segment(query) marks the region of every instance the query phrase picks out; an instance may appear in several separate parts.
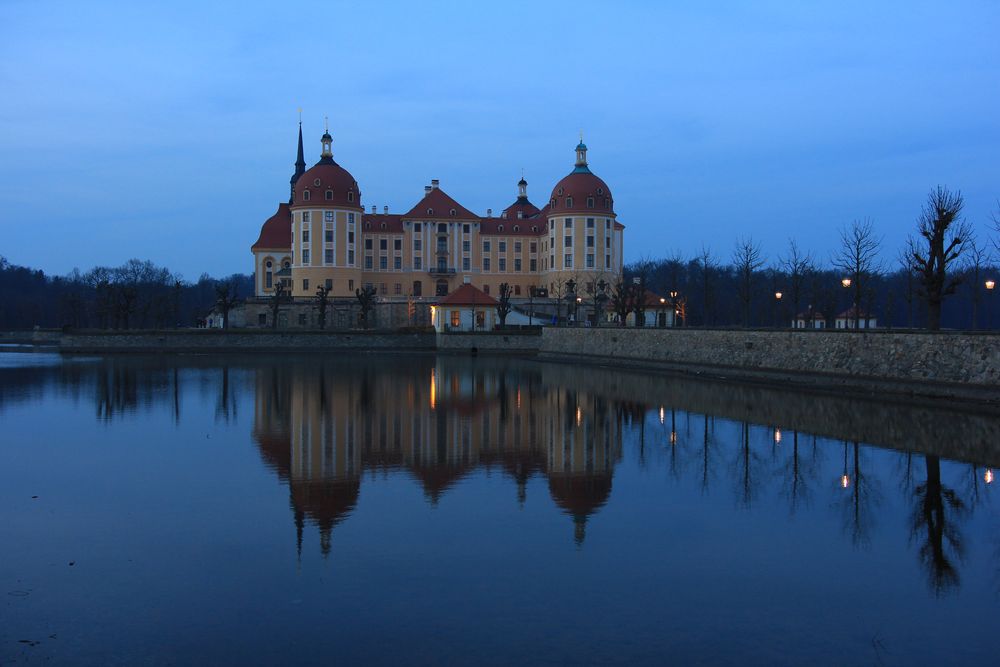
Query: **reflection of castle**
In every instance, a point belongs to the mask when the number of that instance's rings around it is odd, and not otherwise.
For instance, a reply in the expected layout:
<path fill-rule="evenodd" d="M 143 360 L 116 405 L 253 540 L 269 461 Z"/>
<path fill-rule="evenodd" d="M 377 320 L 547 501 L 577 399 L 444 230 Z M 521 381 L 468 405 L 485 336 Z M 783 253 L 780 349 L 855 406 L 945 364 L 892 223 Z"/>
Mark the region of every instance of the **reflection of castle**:
<path fill-rule="evenodd" d="M 363 366 L 340 362 L 277 366 L 257 371 L 254 437 L 266 462 L 289 484 L 293 509 L 300 532 L 306 520 L 319 527 L 323 552 L 328 552 L 331 529 L 351 513 L 359 497 L 362 470 L 405 469 L 414 475 L 432 504 L 475 468 L 498 466 L 517 483 L 519 501 L 524 502 L 526 481 L 535 473 L 548 476 L 550 494 L 558 506 L 573 517 L 577 541 L 582 542 L 587 518 L 605 504 L 610 494 L 613 467 L 621 454 L 621 428 L 613 407 L 601 398 L 564 389 L 543 386 L 538 375 L 520 368 L 515 372 L 489 362 L 427 357 L 385 361 L 367 360 Z"/>

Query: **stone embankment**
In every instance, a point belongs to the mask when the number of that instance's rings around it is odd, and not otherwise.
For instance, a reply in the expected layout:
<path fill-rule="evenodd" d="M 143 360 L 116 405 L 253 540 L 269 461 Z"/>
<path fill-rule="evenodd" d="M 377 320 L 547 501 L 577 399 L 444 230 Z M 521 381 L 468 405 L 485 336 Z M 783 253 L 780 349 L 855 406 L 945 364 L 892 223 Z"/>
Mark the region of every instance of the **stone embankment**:
<path fill-rule="evenodd" d="M 944 397 L 981 402 L 1000 402 L 1000 336 L 990 333 L 872 331 L 868 332 L 783 330 L 777 331 L 676 329 L 564 329 L 544 329 L 539 357 L 543 359 L 591 363 L 654 370 L 674 370 L 724 378 L 756 380 L 837 390 L 862 390 L 931 397 Z"/>
<path fill-rule="evenodd" d="M 200 330 L 158 331 L 83 332 L 68 332 L 61 335 L 59 342 L 60 351 L 69 353 L 122 352 L 223 352 L 341 350 L 397 352 L 433 351 L 437 348 L 433 330 L 404 331 L 308 331 L 234 330 L 228 331 L 204 329 Z"/>

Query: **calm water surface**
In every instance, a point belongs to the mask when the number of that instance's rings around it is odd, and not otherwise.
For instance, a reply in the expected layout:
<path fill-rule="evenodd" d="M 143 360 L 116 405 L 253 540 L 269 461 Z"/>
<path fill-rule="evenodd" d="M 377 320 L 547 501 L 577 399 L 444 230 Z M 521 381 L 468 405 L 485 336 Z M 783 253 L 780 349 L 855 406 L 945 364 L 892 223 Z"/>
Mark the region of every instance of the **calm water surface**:
<path fill-rule="evenodd" d="M 0 365 L 0 663 L 109 664 L 829 664 L 834 665 L 995 664 L 1000 616 L 1000 531 L 991 466 L 1000 465 L 1000 423 L 995 416 L 524 361 L 432 357 L 79 357 L 1 352 Z"/>

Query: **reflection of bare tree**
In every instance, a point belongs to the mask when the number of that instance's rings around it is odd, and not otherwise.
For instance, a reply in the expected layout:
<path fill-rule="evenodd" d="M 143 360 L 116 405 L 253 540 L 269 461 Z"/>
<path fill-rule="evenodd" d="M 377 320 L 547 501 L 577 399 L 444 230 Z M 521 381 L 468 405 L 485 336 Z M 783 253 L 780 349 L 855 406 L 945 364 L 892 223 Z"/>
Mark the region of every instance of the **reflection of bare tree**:
<path fill-rule="evenodd" d="M 804 458 L 800 452 L 798 431 L 793 431 L 792 438 L 792 445 L 790 457 L 783 467 L 783 490 L 789 501 L 790 514 L 795 514 L 801 502 L 809 506 L 812 492 L 808 482 L 815 477 L 816 450 L 814 445 L 814 456 L 809 459 Z"/>
<path fill-rule="evenodd" d="M 215 414 L 216 419 L 222 418 L 225 422 L 229 422 L 231 418 L 235 418 L 237 410 L 236 405 L 235 393 L 231 391 L 229 375 L 229 366 L 225 364 L 222 368 L 222 380 L 220 386 L 220 391 L 218 400 L 216 405 Z"/>
<path fill-rule="evenodd" d="M 918 553 L 921 562 L 927 570 L 929 584 L 937 596 L 959 586 L 961 577 L 953 561 L 962 559 L 964 551 L 963 537 L 954 521 L 966 513 L 966 506 L 954 491 L 942 484 L 939 457 L 927 455 L 925 459 L 927 477 L 924 483 L 917 485 L 914 491 L 915 502 L 911 524 L 911 535 L 921 541 Z"/>
<path fill-rule="evenodd" d="M 97 372 L 97 389 L 96 393 L 97 411 L 98 420 L 111 421 L 115 416 L 134 410 L 139 402 L 138 372 L 135 367 L 126 362 L 120 363 L 116 360 L 99 366 Z"/>
<path fill-rule="evenodd" d="M 845 528 L 850 535 L 853 545 L 866 547 L 870 544 L 871 534 L 874 527 L 874 521 L 872 509 L 880 503 L 880 497 L 877 480 L 869 477 L 859 443 L 855 442 L 850 448 L 844 442 L 844 472 L 841 478 L 841 488 L 848 493 L 841 498 L 841 504 L 844 515 Z"/>
<path fill-rule="evenodd" d="M 759 454 L 753 451 L 750 446 L 750 423 L 741 421 L 741 441 L 733 467 L 739 505 L 746 508 L 750 508 L 756 498 L 757 489 L 755 488 L 756 468 L 759 464 Z"/>

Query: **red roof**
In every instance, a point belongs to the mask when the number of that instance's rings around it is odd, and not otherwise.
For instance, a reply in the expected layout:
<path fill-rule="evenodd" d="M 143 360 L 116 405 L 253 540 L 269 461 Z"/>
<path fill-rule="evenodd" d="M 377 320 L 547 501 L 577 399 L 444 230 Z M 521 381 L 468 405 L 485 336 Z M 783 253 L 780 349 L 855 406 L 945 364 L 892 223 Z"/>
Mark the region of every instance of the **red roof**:
<path fill-rule="evenodd" d="M 607 214 L 613 213 L 613 199 L 607 184 L 601 179 L 588 170 L 586 171 L 575 171 L 566 176 L 556 184 L 550 197 L 550 215 L 559 215 L 567 213 L 577 213 L 599 215 L 603 212 Z M 593 199 L 593 206 L 588 208 L 587 203 L 588 197 Z M 572 202 L 567 207 L 570 197 Z"/>
<path fill-rule="evenodd" d="M 404 233 L 402 216 L 397 214 L 363 214 L 362 219 L 365 226 L 363 231 L 374 233 Z M 384 223 L 385 227 L 381 227 Z"/>
<path fill-rule="evenodd" d="M 543 236 L 547 228 L 547 222 L 542 217 L 526 219 L 513 219 L 485 218 L 481 220 L 480 231 L 481 235 L 526 236 Z"/>
<path fill-rule="evenodd" d="M 854 305 L 852 307 L 836 315 L 838 319 L 849 318 L 853 319 L 856 315 L 860 319 L 873 319 L 872 315 L 863 310 L 858 310 Z"/>
<path fill-rule="evenodd" d="M 442 299 L 438 303 L 439 305 L 476 306 L 474 305 L 494 306 L 498 303 L 495 299 L 485 293 L 470 283 L 465 283 Z"/>
<path fill-rule="evenodd" d="M 291 246 L 291 217 L 289 205 L 285 203 L 280 203 L 277 212 L 263 223 L 258 239 L 251 247 L 252 251 L 267 249 L 290 250 Z"/>
<path fill-rule="evenodd" d="M 330 158 L 325 158 L 300 176 L 295 185 L 293 206 L 316 207 L 331 206 L 361 209 L 361 195 L 359 186 L 353 176 Z M 309 191 L 309 200 L 304 199 L 305 191 Z"/>
<path fill-rule="evenodd" d="M 539 209 L 526 198 L 518 198 L 515 202 L 502 211 L 500 217 L 505 219 L 512 220 L 525 219 L 530 218 L 538 214 Z M 518 218 L 519 211 L 521 214 L 521 218 Z"/>
<path fill-rule="evenodd" d="M 409 211 L 402 218 L 424 220 L 428 219 L 441 220 L 455 219 L 468 220 L 478 220 L 479 217 L 464 207 L 438 187 L 434 187 Z M 456 212 L 452 216 L 451 211 Z"/>

